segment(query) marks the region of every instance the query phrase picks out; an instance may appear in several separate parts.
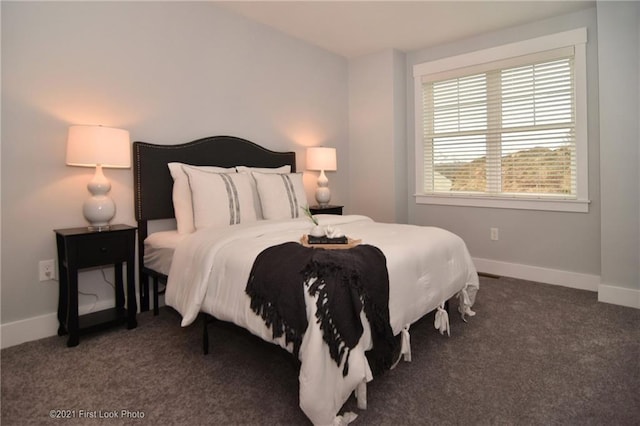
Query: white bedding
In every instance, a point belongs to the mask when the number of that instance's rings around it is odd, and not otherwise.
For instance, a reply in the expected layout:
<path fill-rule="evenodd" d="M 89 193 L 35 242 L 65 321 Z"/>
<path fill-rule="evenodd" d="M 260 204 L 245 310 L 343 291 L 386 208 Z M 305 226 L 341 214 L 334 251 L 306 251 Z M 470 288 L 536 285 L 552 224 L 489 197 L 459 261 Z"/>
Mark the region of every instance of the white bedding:
<path fill-rule="evenodd" d="M 222 228 L 213 228 L 200 230 L 183 239 L 176 248 L 170 270 L 165 301 L 183 315 L 182 325 L 186 326 L 194 321 L 201 310 L 223 320 L 233 322 L 265 340 L 276 343 L 290 351 L 282 338 L 275 341 L 263 320 L 250 309 L 250 300 L 244 291 L 255 257 L 267 247 L 289 241 L 298 241 L 309 229 L 311 224 L 307 218 L 281 221 L 262 221 Z M 458 236 L 439 228 L 377 223 L 364 216 L 316 215 L 321 224 L 337 227 L 350 237 L 381 248 L 386 257 L 390 283 L 389 308 L 391 327 L 396 335 L 405 328 L 455 295 L 463 291 L 467 309 L 473 304 L 478 286 L 478 277 L 464 242 Z M 364 314 L 360 315 L 366 330 L 349 357 L 349 374 L 342 378 L 342 369 L 331 359 L 320 330 L 314 319 L 315 305 L 305 291 L 307 299 L 308 328 L 300 349 L 300 407 L 314 424 L 331 424 L 349 395 L 361 384 L 372 379 L 364 352 L 371 346 L 370 337 Z"/>
<path fill-rule="evenodd" d="M 189 234 L 182 234 L 175 230 L 151 233 L 144 241 L 144 265 L 148 268 L 168 276 L 169 274 L 174 252 L 180 241 L 184 239 Z"/>

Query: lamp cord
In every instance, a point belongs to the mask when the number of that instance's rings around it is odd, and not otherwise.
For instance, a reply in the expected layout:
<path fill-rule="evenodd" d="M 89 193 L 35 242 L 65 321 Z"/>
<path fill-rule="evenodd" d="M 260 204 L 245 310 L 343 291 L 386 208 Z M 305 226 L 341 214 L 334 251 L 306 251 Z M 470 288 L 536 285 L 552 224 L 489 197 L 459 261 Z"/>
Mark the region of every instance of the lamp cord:
<path fill-rule="evenodd" d="M 90 296 L 95 298 L 93 304 L 90 309 L 88 309 L 87 313 L 92 313 L 95 308 L 99 299 L 99 297 L 97 293 L 86 293 L 79 290 L 78 289 L 78 294 L 85 296 Z M 115 286 L 113 282 L 109 281 L 109 280 L 106 276 L 106 274 L 104 268 L 100 268 L 100 269 L 104 282 L 111 286 L 111 287 L 115 289 Z"/>

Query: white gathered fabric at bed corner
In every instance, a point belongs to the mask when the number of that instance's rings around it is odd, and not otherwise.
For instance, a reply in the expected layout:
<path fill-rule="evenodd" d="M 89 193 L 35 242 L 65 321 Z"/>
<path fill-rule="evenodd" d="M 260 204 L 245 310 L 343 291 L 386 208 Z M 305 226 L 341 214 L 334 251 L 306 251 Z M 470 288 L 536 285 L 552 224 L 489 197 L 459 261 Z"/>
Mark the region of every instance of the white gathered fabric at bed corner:
<path fill-rule="evenodd" d="M 182 234 L 175 230 L 155 232 L 147 237 L 144 242 L 144 258 L 143 260 L 145 267 L 168 276 L 169 274 L 174 252 L 180 241 L 186 237 L 186 234 Z"/>
<path fill-rule="evenodd" d="M 194 321 L 201 310 L 221 320 L 233 322 L 265 340 L 276 343 L 290 351 L 281 338 L 274 341 L 271 331 L 260 317 L 250 309 L 250 299 L 244 291 L 255 257 L 267 247 L 289 241 L 296 241 L 311 228 L 311 222 L 306 218 L 290 220 L 271 220 L 197 231 L 183 239 L 176 249 L 170 271 L 165 301 L 183 315 L 182 325 L 186 326 Z M 403 332 L 403 341 L 408 346 L 408 326 L 464 290 L 465 296 L 460 298 L 462 311 L 472 306 L 478 286 L 478 277 L 465 244 L 459 237 L 443 229 L 409 225 L 377 223 L 363 216 L 316 215 L 322 226 L 331 225 L 338 228 L 348 236 L 381 249 L 386 257 L 390 283 L 389 305 L 390 323 L 395 335 Z M 343 404 L 357 387 L 371 379 L 371 373 L 364 353 L 370 347 L 371 339 L 365 316 L 361 315 L 365 332 L 349 357 L 349 374 L 342 378 L 342 368 L 331 359 L 315 317 L 315 303 L 307 303 L 308 327 L 300 349 L 300 407 L 314 424 L 332 424 Z"/>

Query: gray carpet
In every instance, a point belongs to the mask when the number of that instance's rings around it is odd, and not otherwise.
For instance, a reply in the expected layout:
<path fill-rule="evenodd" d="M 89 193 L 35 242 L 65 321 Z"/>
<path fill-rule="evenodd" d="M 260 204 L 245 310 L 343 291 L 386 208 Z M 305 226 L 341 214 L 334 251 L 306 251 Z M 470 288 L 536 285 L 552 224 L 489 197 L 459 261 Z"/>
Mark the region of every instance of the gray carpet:
<path fill-rule="evenodd" d="M 595 293 L 505 278 L 482 278 L 475 309 L 478 314 L 465 325 L 456 314 L 451 317 L 452 336 L 446 339 L 434 330 L 432 314 L 411 327 L 412 363 L 401 362 L 398 367 L 373 381 L 368 387 L 369 409 L 359 412 L 352 397 L 343 407 L 360 414 L 354 425 L 400 424 L 545 425 L 551 424 L 602 425 L 640 425 L 640 310 L 598 303 Z M 205 357 L 201 350 L 201 324 L 181 329 L 179 315 L 165 307 L 157 318 L 148 313 L 139 315 L 139 327 L 133 330 L 118 328 L 82 337 L 77 348 L 66 348 L 66 337 L 52 337 L 1 350 L 1 412 L 3 425 L 44 424 L 165 424 L 170 425 L 309 424 L 298 406 L 297 362 L 284 350 L 266 343 L 233 326 L 219 322 L 210 326 L 212 353 Z M 71 419 L 49 419 L 50 410 L 70 410 Z M 144 419 L 122 419 L 124 409 L 132 414 L 143 413 Z M 115 412 L 117 419 L 79 417 L 83 415 L 111 416 Z"/>

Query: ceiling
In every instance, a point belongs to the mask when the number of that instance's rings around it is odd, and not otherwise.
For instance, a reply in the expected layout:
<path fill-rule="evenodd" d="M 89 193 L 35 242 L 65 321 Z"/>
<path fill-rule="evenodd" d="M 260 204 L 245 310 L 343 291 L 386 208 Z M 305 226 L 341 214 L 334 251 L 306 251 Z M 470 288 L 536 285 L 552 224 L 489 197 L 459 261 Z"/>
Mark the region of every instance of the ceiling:
<path fill-rule="evenodd" d="M 565 1 L 428 1 L 229 1 L 215 2 L 221 7 L 347 58 L 351 58 L 391 48 L 406 51 L 434 46 L 497 30 L 580 10 L 595 6 L 595 1 Z"/>

